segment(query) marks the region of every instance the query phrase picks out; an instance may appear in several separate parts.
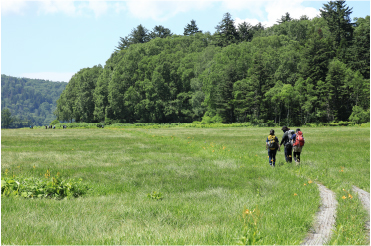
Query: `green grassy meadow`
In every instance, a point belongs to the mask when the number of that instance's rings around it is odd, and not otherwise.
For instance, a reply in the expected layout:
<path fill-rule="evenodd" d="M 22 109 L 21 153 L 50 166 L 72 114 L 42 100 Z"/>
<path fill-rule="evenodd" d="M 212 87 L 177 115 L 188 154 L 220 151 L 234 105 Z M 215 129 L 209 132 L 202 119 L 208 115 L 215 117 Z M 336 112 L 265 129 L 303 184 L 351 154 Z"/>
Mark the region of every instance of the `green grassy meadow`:
<path fill-rule="evenodd" d="M 1 131 L 1 174 L 18 177 L 36 177 L 43 178 L 48 169 L 52 176 L 58 173 L 67 178 L 80 178 L 92 188 L 83 197 L 64 200 L 1 197 L 1 234 L 2 244 L 97 244 L 211 244 L 215 245 L 238 244 L 301 244 L 310 228 L 320 203 L 319 191 L 314 181 L 319 182 L 336 192 L 339 203 L 336 228 L 330 244 L 367 244 L 364 224 L 368 216 L 351 188 L 353 184 L 370 192 L 370 128 L 356 127 L 334 127 L 302 128 L 306 142 L 301 158 L 301 165 L 286 164 L 283 151 L 277 153 L 278 159 L 275 169 L 269 166 L 265 142 L 271 128 L 256 127 L 224 128 L 184 128 L 180 127 L 151 129 L 141 128 L 107 127 L 94 129 L 22 129 Z M 153 199 L 147 195 L 159 191 L 161 199 Z M 274 128 L 280 141 L 283 133 L 279 129 Z"/>

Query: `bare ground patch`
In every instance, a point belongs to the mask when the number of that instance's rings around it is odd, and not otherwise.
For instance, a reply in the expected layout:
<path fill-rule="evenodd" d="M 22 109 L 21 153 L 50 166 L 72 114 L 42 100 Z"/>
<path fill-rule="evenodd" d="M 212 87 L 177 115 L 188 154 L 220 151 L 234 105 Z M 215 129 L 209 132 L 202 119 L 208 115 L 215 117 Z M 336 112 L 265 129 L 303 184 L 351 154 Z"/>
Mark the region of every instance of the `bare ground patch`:
<path fill-rule="evenodd" d="M 357 193 L 360 200 L 362 204 L 370 216 L 370 193 L 367 192 L 355 186 L 353 186 L 353 190 Z M 368 234 L 367 240 L 368 238 L 368 243 L 370 243 L 370 220 L 368 220 L 367 222 L 366 220 L 365 228 L 367 231 L 367 236 Z"/>
<path fill-rule="evenodd" d="M 312 229 L 304 240 L 304 243 L 301 245 L 322 245 L 329 241 L 331 237 L 334 228 L 336 216 L 336 208 L 338 203 L 333 192 L 324 186 L 317 183 L 318 187 L 319 187 L 321 200 L 321 205 L 318 212 L 316 216 L 315 223 Z"/>

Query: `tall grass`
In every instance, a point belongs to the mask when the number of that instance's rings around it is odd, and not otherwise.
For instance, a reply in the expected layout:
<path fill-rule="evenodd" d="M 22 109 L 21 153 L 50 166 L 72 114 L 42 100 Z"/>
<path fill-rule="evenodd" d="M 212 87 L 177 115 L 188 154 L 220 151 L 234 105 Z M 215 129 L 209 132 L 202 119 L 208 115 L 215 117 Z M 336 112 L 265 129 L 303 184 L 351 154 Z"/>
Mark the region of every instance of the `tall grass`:
<path fill-rule="evenodd" d="M 329 153 L 321 154 L 314 152 L 323 152 L 319 146 L 333 148 L 332 142 L 337 142 L 339 136 L 349 140 L 350 130 L 342 130 L 340 135 L 323 128 L 302 129 L 307 142 L 303 154 L 301 167 L 284 163 L 283 153 L 278 153 L 278 164 L 276 168 L 269 167 L 264 142 L 270 128 L 162 128 L 158 129 L 127 128 L 47 130 L 43 129 L 2 130 L 2 176 L 7 169 L 8 175 L 41 177 L 48 170 L 68 178 L 80 178 L 92 188 L 89 194 L 81 198 L 59 201 L 44 199 L 28 199 L 2 198 L 2 244 L 237 244 L 244 238 L 259 244 L 299 244 L 304 238 L 312 223 L 319 204 L 319 195 L 315 182 L 307 182 L 316 180 L 330 186 L 340 196 L 343 182 L 356 185 L 367 190 L 367 173 L 366 161 L 359 162 L 350 169 L 345 159 L 341 164 L 345 172 L 334 174 L 338 167 L 331 163 L 324 164 L 317 158 L 326 158 Z M 254 228 L 247 228 L 244 219 L 245 209 L 259 211 L 261 215 Z M 342 232 L 355 225 L 342 225 L 333 242 L 340 244 L 348 241 Z M 363 129 L 356 139 L 369 144 L 369 129 Z M 340 206 L 350 207 L 359 205 L 355 198 L 342 201 Z M 358 149 L 360 154 L 369 158 L 368 147 L 351 145 Z M 358 243 L 364 243 L 364 231 L 353 233 Z M 326 178 L 320 175 L 320 170 L 326 166 L 333 175 Z M 152 199 L 147 196 L 155 191 L 162 194 L 163 200 Z M 328 140 L 321 142 L 316 130 L 326 132 Z M 356 217 L 360 214 L 359 224 L 365 221 L 360 206 L 357 213 L 351 212 Z M 350 148 L 342 158 L 350 160 L 354 149 Z M 359 176 L 355 175 L 357 166 L 362 172 Z M 352 215 L 348 212 L 343 217 Z"/>

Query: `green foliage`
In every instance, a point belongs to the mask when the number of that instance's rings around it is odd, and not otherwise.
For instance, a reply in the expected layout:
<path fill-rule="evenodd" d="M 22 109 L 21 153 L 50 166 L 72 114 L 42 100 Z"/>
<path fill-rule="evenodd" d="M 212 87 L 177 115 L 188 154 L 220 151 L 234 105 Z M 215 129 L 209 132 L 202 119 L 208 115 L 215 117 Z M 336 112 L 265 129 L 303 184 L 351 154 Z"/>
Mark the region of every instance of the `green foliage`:
<path fill-rule="evenodd" d="M 17 196 L 25 198 L 46 198 L 61 199 L 75 197 L 79 197 L 85 194 L 89 190 L 88 186 L 82 183 L 82 178 L 77 181 L 69 179 L 69 180 L 62 179 L 58 174 L 50 178 L 50 173 L 48 169 L 45 175 L 45 179 L 40 179 L 33 177 L 26 178 L 18 177 L 9 177 L 6 175 L 1 178 L 1 196 Z"/>
<path fill-rule="evenodd" d="M 353 45 L 349 48 L 350 50 L 349 58 L 347 63 L 353 71 L 359 70 L 364 78 L 370 78 L 370 20 L 370 16 L 366 16 L 365 18 L 357 18 L 355 25 L 354 32 L 354 38 L 352 44 Z"/>
<path fill-rule="evenodd" d="M 166 28 L 161 25 L 159 25 L 154 27 L 152 32 L 149 35 L 150 39 L 159 38 L 164 38 L 172 36 L 170 29 Z"/>
<path fill-rule="evenodd" d="M 242 216 L 243 226 L 243 234 L 238 240 L 237 244 L 240 245 L 257 245 L 262 238 L 259 229 L 259 223 L 263 216 L 260 211 L 258 207 L 255 208 L 255 209 L 251 211 L 247 209 L 245 209 Z"/>
<path fill-rule="evenodd" d="M 121 50 L 126 48 L 130 46 L 131 44 L 142 43 L 148 42 L 150 40 L 149 36 L 149 32 L 145 27 L 140 24 L 140 25 L 137 26 L 137 28 L 132 29 L 131 33 L 127 37 L 121 38 L 123 37 L 120 37 L 120 41 L 118 47 L 117 45 L 117 50 Z"/>
<path fill-rule="evenodd" d="M 162 193 L 157 191 L 153 191 L 152 193 L 148 193 L 147 196 L 149 198 L 156 200 L 162 200 L 163 198 L 163 197 Z"/>
<path fill-rule="evenodd" d="M 345 5 L 345 1 L 331 1 L 326 4 L 324 4 L 323 9 L 320 10 L 322 16 L 326 21 L 328 25 L 330 31 L 337 45 L 340 46 L 342 40 L 351 41 L 353 35 L 353 31 L 352 24 L 350 18 L 350 14 L 352 13 L 352 9 Z"/>
<path fill-rule="evenodd" d="M 182 34 L 187 35 L 192 35 L 199 32 L 203 32 L 197 27 L 196 21 L 192 19 L 189 25 L 188 23 L 184 29 L 184 33 Z"/>
<path fill-rule="evenodd" d="M 350 121 L 355 123 L 358 124 L 363 123 L 370 122 L 370 111 L 369 109 L 366 111 L 362 109 L 362 108 L 358 106 L 354 106 L 352 110 L 352 113 L 349 118 Z"/>
<path fill-rule="evenodd" d="M 5 108 L 1 110 L 1 127 L 8 128 L 9 128 L 9 126 L 13 123 L 14 119 L 11 114 L 10 110 L 7 108 Z"/>
<path fill-rule="evenodd" d="M 223 47 L 225 47 L 231 44 L 238 42 L 238 36 L 239 36 L 233 20 L 231 14 L 227 12 L 223 16 L 223 18 L 221 22 L 218 23 L 220 24 L 216 26 L 216 45 Z"/>
<path fill-rule="evenodd" d="M 350 23 L 349 16 L 353 9 L 346 6 L 345 1 L 325 3 L 320 16 L 310 19 L 304 16 L 299 19 L 293 19 L 288 12 L 272 27 L 266 28 L 260 23 L 254 26 L 247 22 L 241 23 L 236 27 L 233 19 L 230 13 L 225 13 L 217 26 L 214 35 L 209 32 L 201 33 L 193 19 L 184 29 L 184 36 L 175 35 L 167 28 L 157 24 L 151 32 L 140 24 L 127 36 L 121 39 L 117 50 L 111 54 L 104 67 L 100 65 L 82 69 L 73 76 L 68 84 L 14 78 L 2 75 L 2 107 L 8 108 L 13 116 L 13 123 L 9 127 L 23 127 L 33 125 L 48 125 L 54 118 L 52 111 L 60 122 L 103 122 L 110 119 L 106 124 L 117 123 L 188 123 L 196 121 L 232 123 L 237 122 L 259 124 L 273 122 L 277 124 L 302 125 L 308 123 L 325 123 L 347 121 L 352 114 L 353 107 L 357 106 L 367 113 L 370 107 L 370 87 L 369 83 L 370 57 L 370 25 L 369 16 L 355 19 L 355 23 Z M 360 121 L 351 116 L 354 122 Z M 217 114 L 220 118 L 212 120 Z"/>
<path fill-rule="evenodd" d="M 293 19 L 289 16 L 291 15 L 287 12 L 286 11 L 285 15 L 283 15 L 278 21 L 277 19 L 277 23 L 281 24 L 287 22 L 291 21 Z"/>
<path fill-rule="evenodd" d="M 162 26 L 156 26 L 151 33 L 140 24 L 122 42 L 120 48 L 111 55 L 104 67 L 80 70 L 71 80 L 68 86 L 59 99 L 56 112 L 59 120 L 74 122 L 102 122 L 107 118 L 116 123 L 187 123 L 196 121 L 232 123 L 239 122 L 250 122 L 254 124 L 273 122 L 277 124 L 302 125 L 308 123 L 325 123 L 347 121 L 351 115 L 353 106 L 359 106 L 366 112 L 370 109 L 369 100 L 369 17 L 357 19 L 353 26 L 348 18 L 352 10 L 342 1 L 326 3 L 321 11 L 321 16 L 311 19 L 304 16 L 299 19 L 293 19 L 288 12 L 273 27 L 265 28 L 260 24 L 254 26 L 246 22 L 239 24 L 237 28 L 230 13 L 225 14 L 217 26 L 214 34 L 200 32 L 194 20 L 184 28 L 184 36 L 173 35 L 168 29 Z M 221 119 L 212 120 L 217 114 Z"/>
<path fill-rule="evenodd" d="M 172 36 L 170 29 L 166 28 L 161 25 L 155 26 L 151 32 L 143 26 L 141 24 L 134 28 L 129 35 L 123 38 L 121 37 L 118 45 L 116 51 L 119 51 L 127 48 L 131 45 L 133 44 L 144 43 L 148 42 L 152 39 L 158 38 L 164 38 Z"/>
<path fill-rule="evenodd" d="M 55 119 L 57 120 L 55 120 L 50 123 L 51 125 L 55 125 L 61 122 L 58 121 L 60 120 Z"/>
<path fill-rule="evenodd" d="M 8 108 L 14 118 L 13 124 L 10 124 L 9 127 L 14 128 L 23 127 L 33 125 L 47 125 L 56 118 L 53 113 L 57 105 L 57 101 L 67 84 L 66 82 L 55 82 L 42 80 L 23 78 L 19 78 L 8 76 L 1 74 L 1 109 Z"/>

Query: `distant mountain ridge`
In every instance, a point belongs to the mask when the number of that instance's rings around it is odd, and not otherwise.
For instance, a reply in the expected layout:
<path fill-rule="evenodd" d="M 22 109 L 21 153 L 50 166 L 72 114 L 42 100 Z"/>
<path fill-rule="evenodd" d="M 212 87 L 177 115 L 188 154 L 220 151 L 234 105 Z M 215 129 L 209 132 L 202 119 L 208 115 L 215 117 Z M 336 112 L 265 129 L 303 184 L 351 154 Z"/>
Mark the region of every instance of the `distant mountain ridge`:
<path fill-rule="evenodd" d="M 67 82 L 55 82 L 47 80 L 38 79 L 20 78 L 9 76 L 2 74 L 1 77 L 1 109 L 8 108 L 11 112 L 12 116 L 16 116 L 20 120 L 26 121 L 35 125 L 47 125 L 57 118 L 56 117 L 53 112 L 56 110 L 56 102 L 67 85 Z"/>

